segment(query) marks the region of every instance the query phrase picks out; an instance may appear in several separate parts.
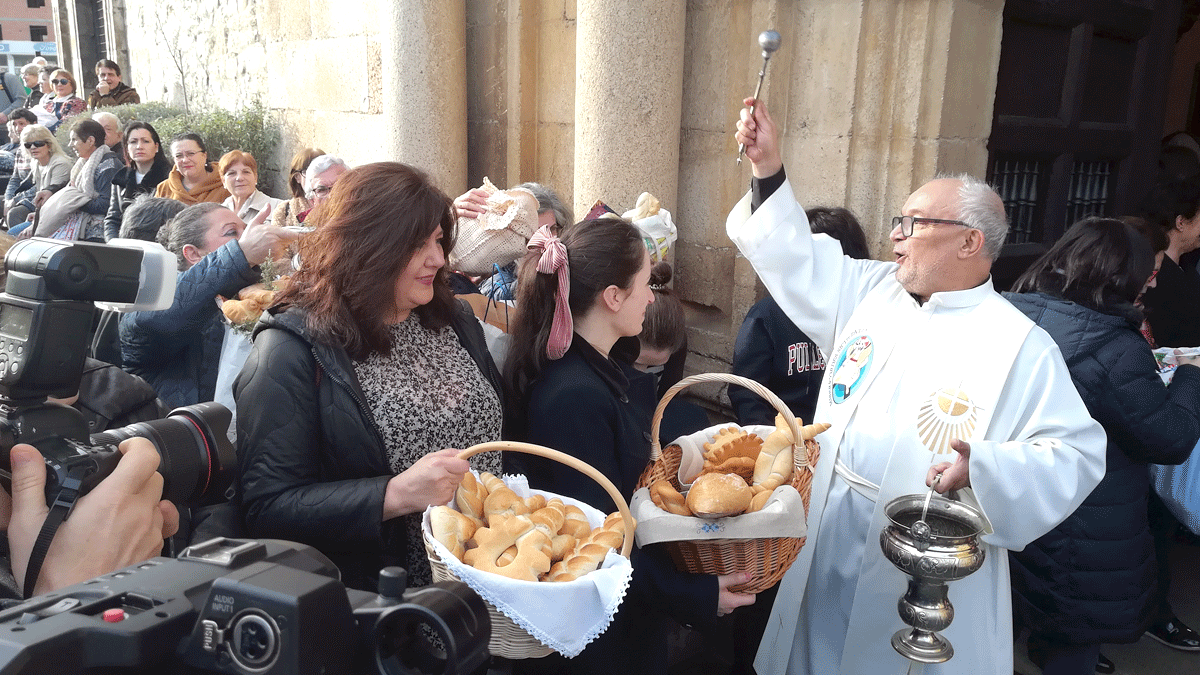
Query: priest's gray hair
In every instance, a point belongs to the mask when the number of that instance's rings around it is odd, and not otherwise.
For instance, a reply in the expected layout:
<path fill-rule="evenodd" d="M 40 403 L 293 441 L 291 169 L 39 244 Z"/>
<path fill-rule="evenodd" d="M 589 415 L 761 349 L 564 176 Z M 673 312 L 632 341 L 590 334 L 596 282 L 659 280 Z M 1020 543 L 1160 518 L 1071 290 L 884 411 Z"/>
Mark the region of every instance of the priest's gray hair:
<path fill-rule="evenodd" d="M 1007 237 L 1009 227 L 1002 199 L 994 189 L 984 181 L 967 174 L 945 176 L 962 182 L 958 191 L 959 203 L 959 218 L 970 227 L 980 231 L 984 238 L 984 253 L 988 259 L 995 261 L 999 256 Z"/>

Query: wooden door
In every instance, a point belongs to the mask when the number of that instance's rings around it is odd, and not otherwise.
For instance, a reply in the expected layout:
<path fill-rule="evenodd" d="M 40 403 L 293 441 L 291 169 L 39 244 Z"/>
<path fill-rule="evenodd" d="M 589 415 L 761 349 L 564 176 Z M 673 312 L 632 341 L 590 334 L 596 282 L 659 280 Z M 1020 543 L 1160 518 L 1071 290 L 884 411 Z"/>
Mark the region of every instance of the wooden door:
<path fill-rule="evenodd" d="M 1169 74 L 1180 17 L 1180 0 L 1009 0 L 1005 3 L 1002 45 L 992 129 L 989 141 L 988 180 L 1000 191 L 1010 218 L 1010 236 L 994 270 L 997 286 L 1005 288 L 1072 223 L 1087 215 L 1122 215 L 1132 212 L 1154 178 Z"/>

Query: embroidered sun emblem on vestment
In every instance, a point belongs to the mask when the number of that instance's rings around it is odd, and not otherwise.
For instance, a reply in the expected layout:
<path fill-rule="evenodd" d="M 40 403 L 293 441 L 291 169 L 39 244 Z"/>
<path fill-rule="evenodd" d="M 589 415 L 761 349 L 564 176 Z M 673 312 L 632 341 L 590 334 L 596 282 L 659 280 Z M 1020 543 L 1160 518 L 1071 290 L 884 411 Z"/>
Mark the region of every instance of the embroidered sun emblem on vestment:
<path fill-rule="evenodd" d="M 964 390 L 954 387 L 940 388 L 931 394 L 921 405 L 918 412 L 917 429 L 919 437 L 927 449 L 938 454 L 948 454 L 952 452 L 950 441 L 954 439 L 968 440 L 974 431 L 977 415 L 977 407 Z"/>

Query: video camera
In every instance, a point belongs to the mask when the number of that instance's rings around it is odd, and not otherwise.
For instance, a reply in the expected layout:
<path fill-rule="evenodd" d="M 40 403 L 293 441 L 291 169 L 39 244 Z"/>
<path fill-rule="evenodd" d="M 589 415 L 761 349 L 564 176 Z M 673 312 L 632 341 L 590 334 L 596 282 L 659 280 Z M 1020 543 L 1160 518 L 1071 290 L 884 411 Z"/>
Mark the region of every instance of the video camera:
<path fill-rule="evenodd" d="M 50 535 L 79 498 L 110 474 L 121 457 L 116 444 L 133 435 L 150 439 L 161 457 L 159 471 L 164 477 L 163 497 L 179 504 L 198 506 L 222 501 L 231 482 L 235 454 L 226 434 L 232 416 L 221 404 L 207 403 L 176 409 L 167 418 L 90 436 L 81 412 L 46 398 L 66 398 L 77 395 L 98 303 L 121 311 L 166 309 L 173 303 L 177 271 L 175 256 L 156 244 L 134 240 L 117 240 L 107 245 L 36 238 L 15 243 L 5 256 L 6 282 L 0 301 L 0 479 L 9 490 L 9 451 L 15 443 L 30 443 L 41 452 L 47 465 L 46 500 L 52 511 Z M 35 579 L 42 560 L 29 564 Z"/>
<path fill-rule="evenodd" d="M 69 675 L 88 673 L 227 673 L 241 675 L 470 674 L 486 662 L 491 623 L 484 601 L 462 582 L 442 582 L 408 591 L 403 568 L 384 568 L 378 595 L 344 588 L 332 563 L 312 547 L 283 541 L 255 541 L 218 538 L 186 549 L 177 559 L 157 558 L 33 599 L 0 613 L 0 675 L 47 673 Z"/>

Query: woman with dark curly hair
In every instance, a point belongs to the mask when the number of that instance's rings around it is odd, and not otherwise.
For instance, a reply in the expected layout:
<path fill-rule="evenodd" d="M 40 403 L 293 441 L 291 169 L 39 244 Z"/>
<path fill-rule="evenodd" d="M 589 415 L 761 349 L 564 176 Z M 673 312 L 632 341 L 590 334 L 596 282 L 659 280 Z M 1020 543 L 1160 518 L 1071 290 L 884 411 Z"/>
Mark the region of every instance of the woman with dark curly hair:
<path fill-rule="evenodd" d="M 235 386 L 240 484 L 240 509 L 251 536 L 294 540 L 314 546 L 336 562 L 348 587 L 373 590 L 380 567 L 399 564 L 408 570 L 410 582 L 429 584 L 431 574 L 420 532 L 420 515 L 428 505 L 447 504 L 469 466 L 455 450 L 501 438 L 501 382 L 485 343 L 482 328 L 467 305 L 454 299 L 446 282 L 445 260 L 455 241 L 451 201 L 414 168 L 391 162 L 362 166 L 340 177 L 327 202 L 313 214 L 315 230 L 300 241 L 300 266 L 288 288 L 258 324 L 253 350 Z M 478 469 L 498 471 L 501 459 L 497 454 L 484 454 L 471 460 Z"/>

